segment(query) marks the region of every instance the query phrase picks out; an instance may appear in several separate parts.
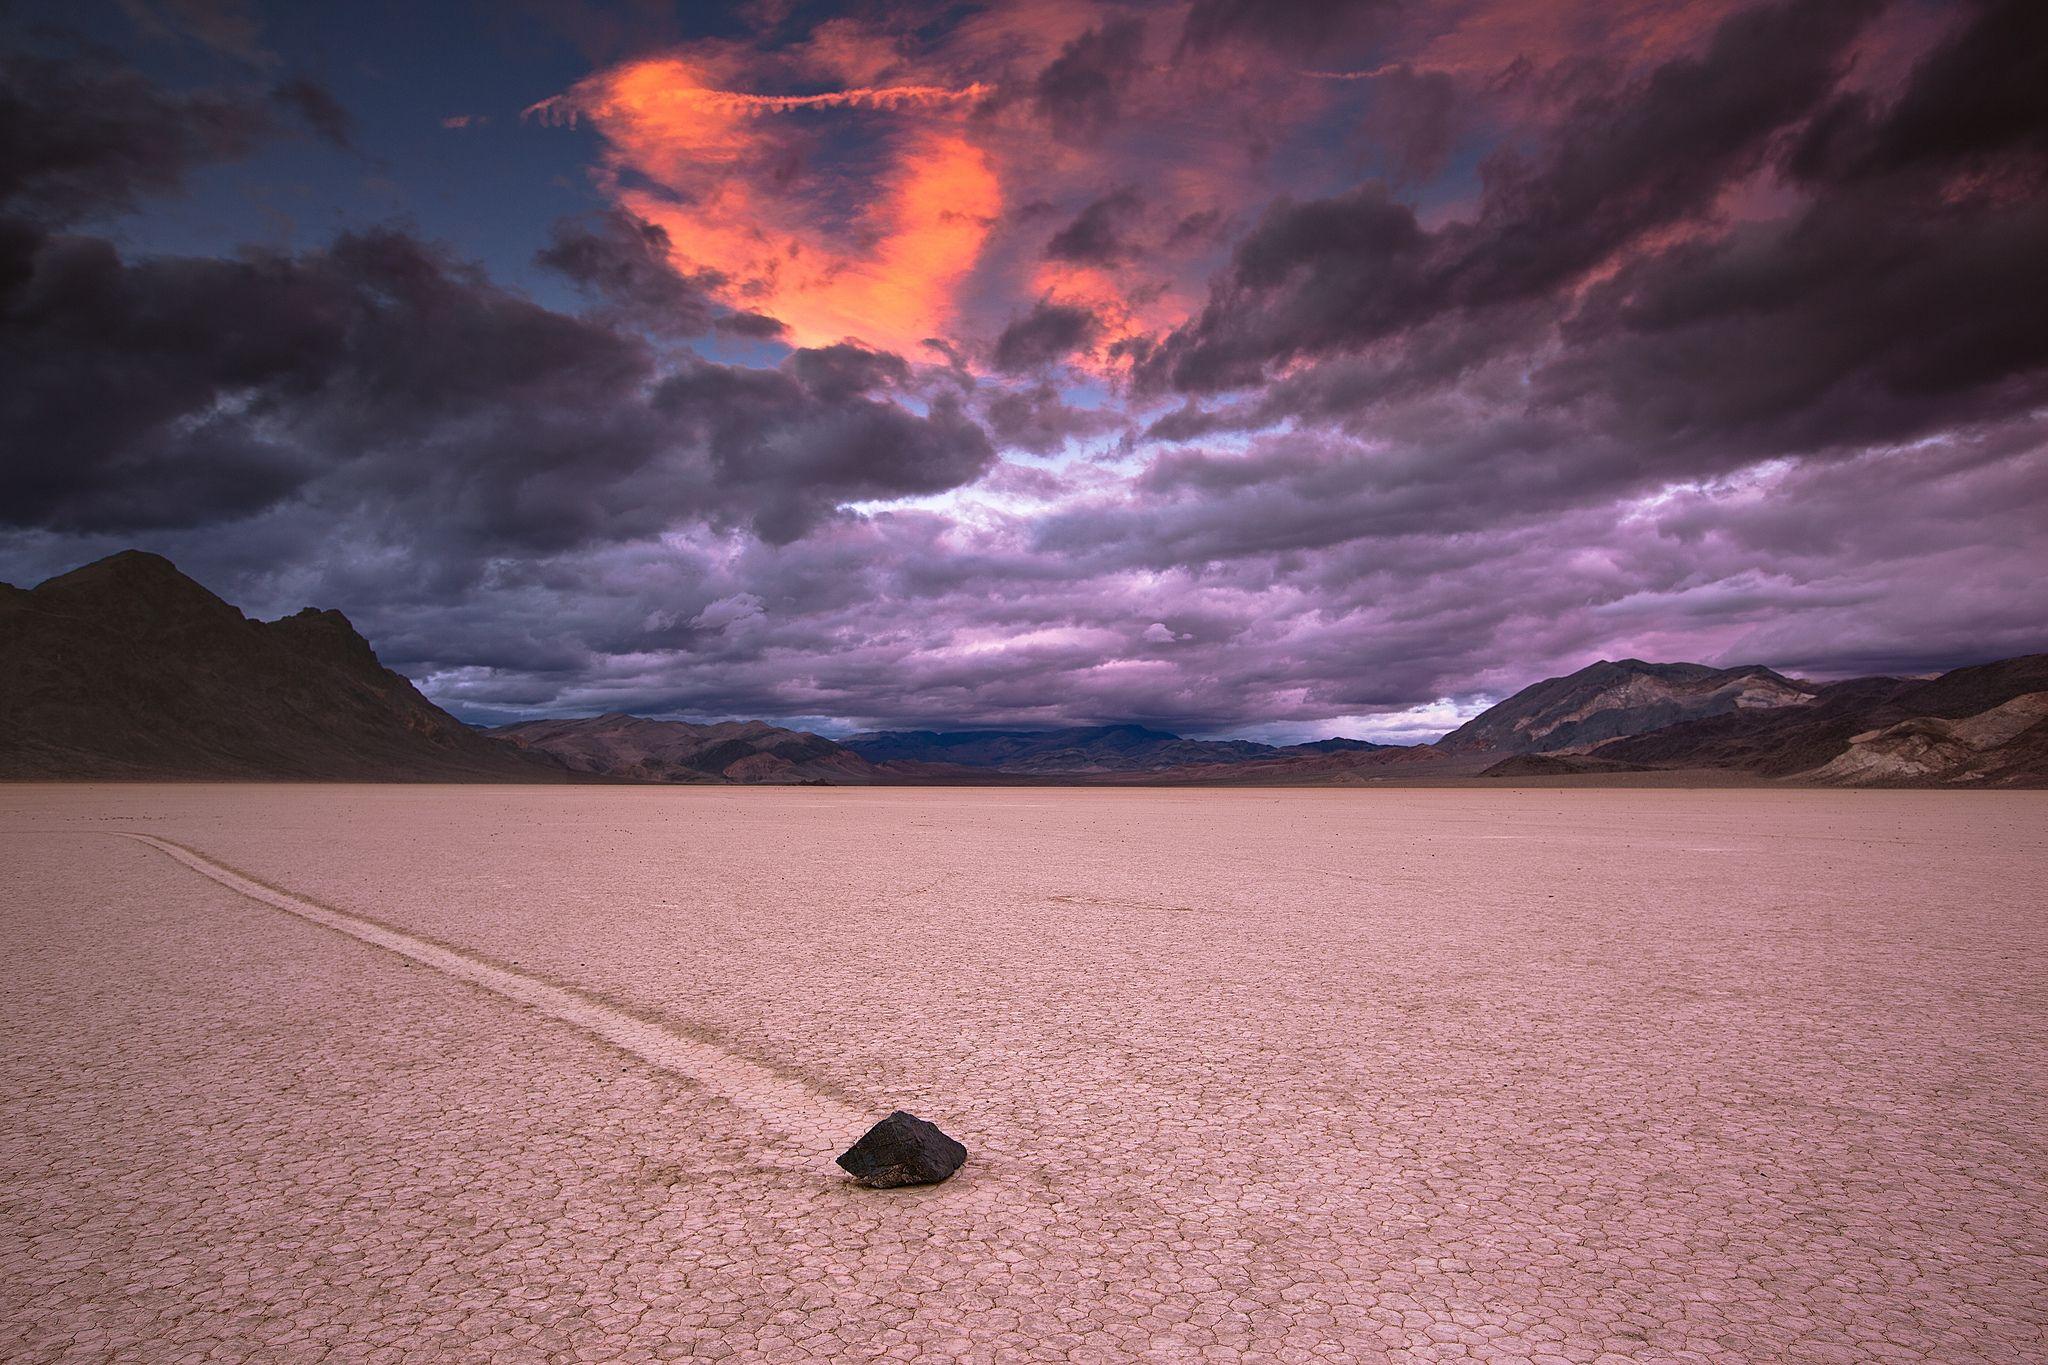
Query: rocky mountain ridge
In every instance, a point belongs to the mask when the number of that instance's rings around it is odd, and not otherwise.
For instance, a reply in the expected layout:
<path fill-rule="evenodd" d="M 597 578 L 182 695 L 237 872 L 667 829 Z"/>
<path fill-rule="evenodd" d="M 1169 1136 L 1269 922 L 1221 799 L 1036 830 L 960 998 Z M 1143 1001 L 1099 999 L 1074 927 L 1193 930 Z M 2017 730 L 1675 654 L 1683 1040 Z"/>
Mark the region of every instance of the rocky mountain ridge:
<path fill-rule="evenodd" d="M 983 782 L 1311 785 L 1478 779 L 1550 781 L 1676 772 L 1691 780 L 1793 781 L 1815 785 L 2048 785 L 2048 654 L 1964 667 L 1932 679 L 1864 678 L 1818 685 L 1762 668 L 1604 661 L 1521 690 L 1432 745 L 1388 746 L 1337 738 L 1290 746 L 1191 738 L 1139 725 L 1010 730 L 877 732 L 840 741 L 755 720 L 700 724 L 625 715 L 539 719 L 483 731 L 462 724 L 385 666 L 341 612 L 309 609 L 273 622 L 253 621 L 155 555 L 126 551 L 25 590 L 0 584 L 0 778 L 896 783 Z"/>
<path fill-rule="evenodd" d="M 129 550 L 51 579 L 32 589 L 0 589 L 0 777 L 23 778 L 400 780 L 562 782 L 570 776 L 560 765 L 488 739 L 433 705 L 405 678 L 385 667 L 341 612 L 310 609 L 270 623 L 250 619 L 155 555 Z"/>
<path fill-rule="evenodd" d="M 2048 721 L 2027 721 L 2036 695 L 2048 692 L 2048 653 L 1958 668 L 1932 679 L 1860 678 L 1819 687 L 1808 704 L 1795 709 L 1729 712 L 1598 745 L 1585 758 L 1639 770 L 1705 769 L 1843 785 L 2038 785 L 2048 781 Z"/>
<path fill-rule="evenodd" d="M 1437 747 L 1449 753 L 1547 753 L 1580 748 L 1706 716 L 1807 704 L 1818 689 L 1757 665 L 1720 669 L 1692 663 L 1654 664 L 1631 658 L 1617 661 L 1602 660 L 1569 675 L 1547 679 L 1519 691 L 1439 740 Z"/>

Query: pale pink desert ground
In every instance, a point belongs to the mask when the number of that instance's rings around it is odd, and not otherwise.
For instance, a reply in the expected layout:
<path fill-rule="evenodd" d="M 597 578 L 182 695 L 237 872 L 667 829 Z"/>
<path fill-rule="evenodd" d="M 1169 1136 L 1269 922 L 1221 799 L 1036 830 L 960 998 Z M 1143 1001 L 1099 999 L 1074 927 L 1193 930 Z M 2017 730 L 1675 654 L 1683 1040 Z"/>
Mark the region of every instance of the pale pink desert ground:
<path fill-rule="evenodd" d="M 2048 1341 L 2048 795 L 1705 791 L 1095 791 L 7 786 L 0 801 L 0 1359 L 635 1359 L 1767 1361 L 2041 1361 Z M 929 1116 L 970 1145 L 971 1163 L 946 1186 L 872 1193 L 839 1179 L 831 1156 L 892 1106 Z"/>

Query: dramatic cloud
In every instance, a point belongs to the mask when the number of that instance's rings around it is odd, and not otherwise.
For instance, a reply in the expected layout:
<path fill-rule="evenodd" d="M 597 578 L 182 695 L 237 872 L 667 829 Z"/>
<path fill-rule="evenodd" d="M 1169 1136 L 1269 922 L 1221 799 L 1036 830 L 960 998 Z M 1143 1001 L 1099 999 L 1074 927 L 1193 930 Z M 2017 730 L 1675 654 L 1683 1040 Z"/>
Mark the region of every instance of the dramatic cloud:
<path fill-rule="evenodd" d="M 1127 17 L 1090 30 L 1068 42 L 1057 58 L 1046 67 L 1033 84 L 1033 106 L 1046 120 L 1056 137 L 1066 141 L 1089 142 L 1099 138 L 1117 118 L 1124 90 L 1128 89 L 1141 57 L 1144 38 L 1143 22 Z"/>
<path fill-rule="evenodd" d="M 537 264 L 556 272 L 597 300 L 602 314 L 660 334 L 694 338 L 712 329 L 718 311 L 709 294 L 721 281 L 716 275 L 683 273 L 674 261 L 668 232 L 615 209 L 583 220 L 559 220 L 552 229 L 550 243 L 535 256 Z M 765 332 L 771 336 L 782 329 L 777 324 Z"/>
<path fill-rule="evenodd" d="M 167 101 L 129 75 L 86 75 L 48 64 L 10 68 L 12 100 L 64 92 L 95 109 L 31 123 L 0 162 L 6 218 L 0 220 L 0 364 L 11 378 L 0 411 L 0 516 L 7 524 L 80 534 L 125 533 L 240 520 L 300 506 L 325 518 L 359 513 L 393 529 L 399 519 L 449 553 L 541 552 L 651 535 L 679 525 L 748 526 L 770 541 L 801 535 L 847 502 L 936 493 L 974 479 L 994 453 L 955 395 L 938 394 L 921 414 L 867 394 L 911 378 L 901 358 L 846 346 L 792 352 L 779 372 L 661 360 L 638 330 L 703 333 L 713 311 L 693 285 L 669 271 L 662 231 L 616 214 L 559 226 L 539 259 L 606 303 L 593 317 L 575 318 L 537 305 L 442 251 L 397 230 L 342 234 L 330 247 L 294 255 L 251 251 L 233 259 L 158 257 L 129 262 L 108 240 L 50 230 L 90 210 L 124 207 L 141 188 L 175 188 L 177 172 L 204 157 L 243 153 L 258 126 L 222 100 Z"/>
<path fill-rule="evenodd" d="M 1004 445 L 1046 456 L 1060 450 L 1068 441 L 1112 430 L 1121 425 L 1119 415 L 1101 410 L 1079 408 L 1065 402 L 1051 383 L 1045 381 L 1027 390 L 996 391 L 985 406 L 985 419 L 992 434 Z"/>
<path fill-rule="evenodd" d="M 1652 231 L 1680 224 L 1758 168 L 1771 136 L 1817 105 L 1839 75 L 1847 48 L 1877 6 L 1867 4 L 1783 5 L 1742 12 L 1725 23 L 1700 57 L 1675 59 L 1620 89 L 1591 91 L 1573 101 L 1542 156 L 1503 151 L 1489 159 L 1479 213 L 1430 232 L 1384 185 L 1368 185 L 1334 198 L 1276 205 L 1237 249 L 1228 275 L 1197 321 L 1173 336 L 1155 360 L 1180 388 L 1198 391 L 1253 383 L 1275 361 L 1364 347 L 1445 314 L 1511 304 L 1568 285 Z"/>
<path fill-rule="evenodd" d="M 347 110 L 325 86 L 304 76 L 296 76 L 272 88 L 271 97 L 274 103 L 299 119 L 312 133 L 345 150 L 353 150 L 354 120 Z"/>
<path fill-rule="evenodd" d="M 715 87 L 710 64 L 656 57 L 607 72 L 537 109 L 558 119 L 586 118 L 612 142 L 618 201 L 628 213 L 665 231 L 683 267 L 719 280 L 719 297 L 734 308 L 780 318 L 799 342 L 818 345 L 854 337 L 902 351 L 944 328 L 950 292 L 972 268 L 1001 202 L 1000 188 L 984 154 L 954 126 L 902 118 L 922 106 L 966 105 L 981 89 L 912 85 L 844 90 L 811 96 L 744 95 Z M 795 170 L 806 156 L 801 125 L 768 126 L 777 116 L 819 109 L 847 111 L 885 120 L 870 155 L 877 163 L 860 208 L 846 218 Z"/>
<path fill-rule="evenodd" d="M 0 200 L 12 210 L 56 223 L 131 209 L 142 196 L 176 189 L 195 166 L 246 154 L 271 125 L 265 103 L 246 94 L 212 91 L 170 95 L 127 68 L 16 53 L 0 56 Z"/>
<path fill-rule="evenodd" d="M 1100 333 L 1100 323 L 1090 311 L 1080 306 L 1042 302 L 1027 315 L 1004 329 L 995 345 L 994 362 L 997 369 L 1013 372 L 1046 365 L 1088 345 Z"/>
<path fill-rule="evenodd" d="M 130 264 L 97 239 L 16 237 L 0 274 L 21 284 L 8 292 L 0 355 L 18 387 L 0 414 L 0 439 L 19 454 L 0 476 L 0 503 L 9 522 L 85 531 L 126 531 L 256 513 L 299 495 L 340 502 L 393 500 L 446 534 L 510 548 L 547 549 L 648 534 L 687 520 L 751 524 L 772 540 L 798 535 L 846 501 L 934 493 L 973 479 L 993 457 L 985 436 L 945 394 L 920 415 L 863 394 L 908 369 L 894 356 L 797 350 L 779 372 L 690 363 L 668 374 L 634 334 L 538 308 L 402 234 L 347 235 L 322 252 L 231 261 L 163 259 Z"/>
<path fill-rule="evenodd" d="M 1460 136 L 1466 129 L 1466 110 L 1458 81 L 1444 71 L 1419 71 L 1405 64 L 1369 73 L 1365 78 L 1373 81 L 1373 100 L 1360 125 L 1359 147 L 1364 162 L 1384 165 L 1387 180 L 1406 186 L 1425 183 L 1443 170 Z"/>
<path fill-rule="evenodd" d="M 1135 248 L 1127 235 L 1129 222 L 1142 208 L 1142 198 L 1134 188 L 1126 187 L 1092 202 L 1047 242 L 1046 255 L 1055 259 L 1083 264 L 1102 265 L 1112 264 L 1126 257 Z"/>
<path fill-rule="evenodd" d="M 1184 47 L 1202 52 L 1244 41 L 1269 46 L 1298 57 L 1311 58 L 1357 39 L 1361 34 L 1386 21 L 1399 10 L 1402 0 L 1196 0 L 1187 8 L 1182 38 Z"/>
<path fill-rule="evenodd" d="M 1033 3 L 805 11 L 749 5 L 691 24 L 560 19 L 596 67 L 522 120 L 478 114 L 455 140 L 430 102 L 416 120 L 438 150 L 476 148 L 496 196 L 472 234 L 359 221 L 313 237 L 250 231 L 205 249 L 151 250 L 133 230 L 210 165 L 297 156 L 398 165 L 374 118 L 286 71 L 331 69 L 253 47 L 278 28 L 201 6 L 138 9 L 160 35 L 212 30 L 250 50 L 215 88 L 163 85 L 105 55 L 9 54 L 0 77 L 0 578 L 28 579 L 132 542 L 160 551 L 257 610 L 338 605 L 439 699 L 476 718 L 604 710 L 769 717 L 824 727 L 1144 721 L 1198 732 L 1431 738 L 1500 693 L 1606 655 L 1755 663 L 1821 676 L 1923 670 L 2048 647 L 2037 587 L 2048 537 L 2048 7 L 2022 0 L 1448 0 L 1445 4 Z M 593 159 L 524 220 L 495 209 L 543 195 L 522 168 L 539 154 Z M 462 102 L 514 113 L 547 87 Z"/>

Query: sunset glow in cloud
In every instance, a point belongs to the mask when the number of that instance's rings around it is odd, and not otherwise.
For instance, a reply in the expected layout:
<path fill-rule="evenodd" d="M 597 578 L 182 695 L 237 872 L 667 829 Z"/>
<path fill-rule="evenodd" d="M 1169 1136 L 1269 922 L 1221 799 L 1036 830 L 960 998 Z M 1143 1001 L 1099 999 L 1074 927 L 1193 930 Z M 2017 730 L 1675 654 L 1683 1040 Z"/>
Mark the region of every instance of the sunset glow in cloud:
<path fill-rule="evenodd" d="M 707 71 L 672 56 L 625 63 L 530 111 L 557 120 L 587 119 L 609 142 L 610 180 L 621 207 L 667 232 L 679 267 L 716 276 L 715 294 L 731 306 L 779 318 L 797 344 L 816 346 L 853 338 L 888 350 L 909 351 L 949 329 L 958 285 L 974 267 L 1002 205 L 1002 189 L 988 158 L 961 130 L 965 118 L 874 119 L 867 128 L 865 203 L 855 208 L 834 200 L 848 189 L 843 176 L 790 168 L 798 139 L 763 123 L 776 114 L 826 110 L 890 114 L 963 107 L 986 92 L 983 86 L 898 85 L 792 96 L 748 94 L 715 88 Z"/>
<path fill-rule="evenodd" d="M 27 112 L 0 179 L 1 360 L 20 399 L 0 412 L 0 578 L 21 582 L 138 543 L 257 608 L 340 605 L 438 700 L 478 719 L 587 710 L 776 718 L 829 728 L 1145 721 L 1191 733 L 1428 735 L 1504 692 L 1607 656 L 1760 664 L 1817 677 L 1939 668 L 2048 648 L 2037 588 L 2048 552 L 2048 240 L 2048 7 L 2030 0 L 999 0 L 978 4 L 507 7 L 481 40 L 452 18 L 438 53 L 482 41 L 491 59 L 448 70 L 379 17 L 336 9 L 317 52 L 280 10 L 197 79 L 117 14 L 91 40 L 8 57 L 0 101 Z"/>
<path fill-rule="evenodd" d="M 605 142 L 599 183 L 616 205 L 667 232 L 678 271 L 710 276 L 712 292 L 729 306 L 778 318 L 802 346 L 851 340 L 914 356 L 928 337 L 946 341 L 983 368 L 1003 330 L 1048 307 L 1086 322 L 1030 339 L 1023 354 L 1111 373 L 1128 367 L 1118 346 L 1182 323 L 1200 303 L 1202 279 L 1220 258 L 1220 226 L 1267 175 L 1239 145 L 1238 113 L 1219 104 L 1197 111 L 1158 109 L 1126 127 L 1115 115 L 1159 97 L 1141 26 L 1106 24 L 1091 6 L 996 5 L 911 62 L 886 41 L 861 42 L 849 28 L 772 58 L 721 42 L 624 61 L 529 109 L 538 122 L 590 126 Z M 846 72 L 851 51 L 854 64 L 901 80 L 818 90 Z M 774 79 L 814 87 L 805 94 L 758 93 L 744 86 Z M 1076 233 L 1060 216 L 1086 215 L 1095 207 L 1092 231 Z M 1024 80 L 1021 69 L 1041 60 L 1055 79 Z M 1163 28 L 1150 45 L 1167 54 Z M 1284 117 L 1289 100 L 1268 104 Z"/>

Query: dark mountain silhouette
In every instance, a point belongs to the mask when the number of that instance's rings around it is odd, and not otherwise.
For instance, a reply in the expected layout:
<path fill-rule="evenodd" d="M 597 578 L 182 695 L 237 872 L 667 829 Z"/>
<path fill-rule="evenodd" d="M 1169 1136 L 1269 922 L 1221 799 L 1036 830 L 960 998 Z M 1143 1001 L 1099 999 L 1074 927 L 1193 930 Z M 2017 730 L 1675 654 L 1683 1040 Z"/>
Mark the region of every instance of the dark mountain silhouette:
<path fill-rule="evenodd" d="M 255 778 L 369 780 L 564 781 L 562 766 L 509 748 L 465 726 L 426 700 L 407 679 L 385 668 L 340 612 L 308 610 L 272 623 L 250 620 L 157 555 L 129 551 L 96 562 L 27 590 L 0 585 L 0 776 L 15 778 Z"/>
<path fill-rule="evenodd" d="M 882 768 L 841 745 L 817 735 L 753 721 L 701 724 L 643 718 L 616 712 L 586 719 L 551 719 L 517 723 L 487 732 L 514 745 L 542 752 L 572 770 L 634 781 L 779 783 L 812 782 L 873 782 L 889 775 Z"/>
<path fill-rule="evenodd" d="M 1449 753 L 1543 753 L 1584 747 L 1706 716 L 1808 704 L 1817 689 L 1757 665 L 1720 670 L 1692 663 L 1655 664 L 1626 659 L 1598 662 L 1569 675 L 1544 680 L 1514 694 L 1446 736 L 1436 746 Z"/>
<path fill-rule="evenodd" d="M 1325 754 L 1370 752 L 1398 746 L 1389 746 L 1351 738 L 1333 737 L 1325 739 L 1283 747 L 1276 752 L 1291 754 Z"/>

